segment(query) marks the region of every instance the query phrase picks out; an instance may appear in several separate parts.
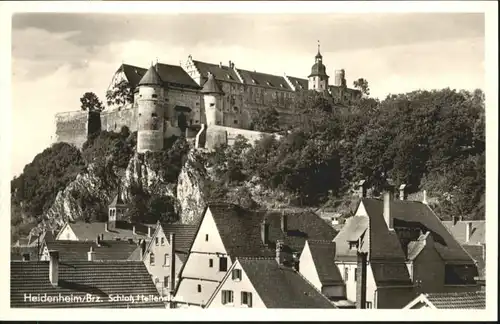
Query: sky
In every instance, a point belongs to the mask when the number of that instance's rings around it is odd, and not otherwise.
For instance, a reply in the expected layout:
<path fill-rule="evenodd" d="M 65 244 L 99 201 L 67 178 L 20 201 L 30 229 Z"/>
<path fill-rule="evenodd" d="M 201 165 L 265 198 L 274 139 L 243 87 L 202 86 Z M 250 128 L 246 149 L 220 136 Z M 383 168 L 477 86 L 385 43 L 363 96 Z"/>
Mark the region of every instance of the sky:
<path fill-rule="evenodd" d="M 306 78 L 314 61 L 319 40 L 327 73 L 332 77 L 336 69 L 345 69 L 348 87 L 358 78 L 367 78 L 373 96 L 383 99 L 388 94 L 424 89 L 454 88 L 471 90 L 485 87 L 484 55 L 485 30 L 483 14 L 451 13 L 321 14 L 169 14 L 23 13 L 12 16 L 12 176 L 18 175 L 29 162 L 53 142 L 55 131 L 54 115 L 59 112 L 80 110 L 79 98 L 87 91 L 95 92 L 104 102 L 106 90 L 114 73 L 122 62 L 147 68 L 153 60 L 174 65 L 186 61 L 189 54 L 196 60 L 227 64 L 230 60 L 239 68 L 280 75 L 286 75 Z"/>

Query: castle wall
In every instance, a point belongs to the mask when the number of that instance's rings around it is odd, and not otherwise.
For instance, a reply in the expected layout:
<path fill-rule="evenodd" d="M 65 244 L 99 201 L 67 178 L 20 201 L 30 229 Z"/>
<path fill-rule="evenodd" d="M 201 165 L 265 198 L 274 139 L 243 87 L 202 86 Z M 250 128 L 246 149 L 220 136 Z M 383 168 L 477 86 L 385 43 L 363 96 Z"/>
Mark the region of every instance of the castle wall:
<path fill-rule="evenodd" d="M 123 126 L 127 126 L 131 132 L 137 131 L 137 106 L 128 105 L 127 107 L 120 110 L 105 111 L 101 113 L 101 129 L 108 131 L 119 132 Z"/>
<path fill-rule="evenodd" d="M 65 142 L 74 145 L 78 148 L 81 149 L 81 148 L 87 139 L 88 129 L 89 113 L 85 111 L 77 111 L 73 112 L 69 112 L 61 113 L 56 114 L 55 118 L 56 122 L 56 142 Z"/>
<path fill-rule="evenodd" d="M 245 137 L 248 141 L 252 145 L 266 135 L 274 135 L 267 133 L 261 132 L 242 129 L 223 126 L 214 125 L 207 127 L 206 135 L 206 148 L 213 149 L 217 145 L 224 144 L 233 145 L 238 135 Z M 274 134 L 278 138 L 282 137 L 280 135 Z"/>
<path fill-rule="evenodd" d="M 173 88 L 169 88 L 167 92 L 165 115 L 166 120 L 169 121 L 172 126 L 177 127 L 177 120 L 179 112 L 175 111 L 175 106 L 182 106 L 187 107 L 191 109 L 191 111 L 188 115 L 187 120 L 188 124 L 201 124 L 205 123 L 205 115 L 204 111 L 202 98 L 202 94 L 197 91 Z"/>

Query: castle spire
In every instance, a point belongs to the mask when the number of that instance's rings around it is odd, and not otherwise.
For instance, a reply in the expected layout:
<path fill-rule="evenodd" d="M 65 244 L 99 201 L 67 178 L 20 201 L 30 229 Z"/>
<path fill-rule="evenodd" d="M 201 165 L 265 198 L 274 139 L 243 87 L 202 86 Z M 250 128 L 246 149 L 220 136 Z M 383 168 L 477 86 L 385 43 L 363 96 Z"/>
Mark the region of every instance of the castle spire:
<path fill-rule="evenodd" d="M 318 41 L 318 53 L 320 56 L 320 42 L 318 39 L 317 43 Z"/>

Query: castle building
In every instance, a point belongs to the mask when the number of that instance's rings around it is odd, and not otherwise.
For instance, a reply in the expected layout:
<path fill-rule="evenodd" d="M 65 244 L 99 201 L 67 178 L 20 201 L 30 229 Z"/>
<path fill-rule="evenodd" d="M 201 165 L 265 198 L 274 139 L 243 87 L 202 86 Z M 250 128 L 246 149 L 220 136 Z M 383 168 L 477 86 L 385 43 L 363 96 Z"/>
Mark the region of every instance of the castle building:
<path fill-rule="evenodd" d="M 300 93 L 307 90 L 313 90 L 331 96 L 336 105 L 349 105 L 361 97 L 361 91 L 347 87 L 344 70 L 335 71 L 334 85 L 329 85 L 329 78 L 319 47 L 308 79 L 299 78 L 286 75 L 280 76 L 237 68 L 234 62 L 230 61 L 228 65 L 208 63 L 196 60 L 190 55 L 185 63 L 177 66 L 157 62 L 148 69 L 122 64 L 115 73 L 107 90 L 114 90 L 120 82 L 125 81 L 133 94 L 133 101 L 119 106 L 109 105 L 107 109 L 100 113 L 100 130 L 119 131 L 125 125 L 132 131 L 138 131 L 138 153 L 163 149 L 163 138 L 188 134 L 195 136 L 205 124 L 208 130 L 213 126 L 244 130 L 253 129 L 252 120 L 260 110 L 273 108 L 277 110 L 283 123 L 297 114 L 297 103 Z M 85 112 L 60 113 L 56 117 L 56 141 L 64 141 L 81 147 L 94 126 L 89 125 L 96 119 Z"/>

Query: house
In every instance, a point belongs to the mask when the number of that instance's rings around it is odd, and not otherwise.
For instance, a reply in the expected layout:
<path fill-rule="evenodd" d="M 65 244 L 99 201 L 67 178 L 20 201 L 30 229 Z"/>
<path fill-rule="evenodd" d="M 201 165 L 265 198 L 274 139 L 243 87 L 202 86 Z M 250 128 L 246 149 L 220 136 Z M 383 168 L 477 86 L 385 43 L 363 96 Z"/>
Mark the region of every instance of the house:
<path fill-rule="evenodd" d="M 334 240 L 336 244 L 336 255 L 335 259 L 346 284 L 346 294 L 348 299 L 356 302 L 357 308 L 401 308 L 420 293 L 429 293 L 475 291 L 479 288 L 474 278 L 477 274 L 477 269 L 471 257 L 450 233 L 427 204 L 417 201 L 408 201 L 404 192 L 399 194 L 400 200 L 393 199 L 393 189 L 389 188 L 383 195 L 383 200 L 371 198 L 361 197 L 354 216 L 350 217 Z M 404 185 L 399 188 L 405 189 Z"/>
<path fill-rule="evenodd" d="M 460 217 L 454 217 L 453 221 L 443 221 L 443 223 L 456 240 L 459 242 L 476 263 L 479 274 L 477 280 L 484 288 L 486 275 L 485 276 L 486 244 L 486 222 L 482 220 L 463 221 Z"/>
<path fill-rule="evenodd" d="M 125 240 L 132 239 L 135 241 L 149 239 L 151 235 L 155 225 L 143 224 L 135 224 L 123 221 L 116 221 L 113 228 L 109 226 L 108 222 L 95 222 L 89 223 L 81 221 L 75 222 L 67 222 L 56 236 L 56 240 L 66 240 L 89 241 L 94 241 L 99 234 L 102 240 Z"/>
<path fill-rule="evenodd" d="M 47 239 L 48 240 L 53 240 L 54 236 L 52 232 L 50 231 L 44 230 L 38 235 L 32 232 L 29 233 L 27 237 L 21 238 L 15 243 L 14 242 L 13 246 L 20 247 L 35 247 L 40 246 L 43 241 Z"/>
<path fill-rule="evenodd" d="M 355 308 L 355 304 L 351 301 L 347 300 L 346 295 L 346 287 L 339 269 L 335 261 L 335 243 L 332 241 L 323 241 L 307 240 L 299 259 L 298 268 L 300 274 L 313 284 L 315 288 L 332 301 L 339 308 Z"/>
<path fill-rule="evenodd" d="M 58 251 L 50 251 L 50 261 L 11 261 L 10 280 L 10 308 L 74 308 L 78 307 L 87 308 L 166 308 L 165 303 L 159 295 L 143 263 L 138 261 L 60 261 Z"/>
<path fill-rule="evenodd" d="M 102 240 L 98 237 L 93 241 L 74 241 L 70 240 L 66 241 L 59 240 L 55 241 L 46 241 L 42 249 L 41 260 L 48 261 L 49 259 L 49 251 L 56 250 L 59 252 L 59 259 L 62 261 L 109 261 L 128 260 L 130 256 L 138 247 L 138 243 L 131 240 L 129 241 Z"/>
<path fill-rule="evenodd" d="M 245 308 L 336 308 L 329 300 L 295 269 L 283 265 L 280 260 L 279 251 L 275 258 L 258 258 L 244 257 L 236 259 L 207 303 L 206 308 L 218 308 L 222 307 Z"/>
<path fill-rule="evenodd" d="M 423 293 L 409 303 L 404 309 L 420 309 L 424 308 L 431 309 L 486 309 L 486 300 L 484 291 L 480 291 L 478 292 L 465 292 L 431 293 Z"/>
<path fill-rule="evenodd" d="M 175 300 L 179 307 L 204 307 L 221 281 L 237 257 L 274 257 L 277 241 L 282 241 L 282 252 L 284 264 L 289 266 L 294 264 L 298 259 L 299 254 L 303 249 L 306 239 L 327 240 L 332 240 L 335 234 L 335 230 L 317 215 L 311 212 L 250 211 L 235 205 L 222 203 L 211 203 L 206 207 L 188 257 L 181 273 L 180 281 L 175 293 Z"/>
<path fill-rule="evenodd" d="M 197 230 L 197 225 L 157 223 L 156 227 L 150 241 L 145 247 L 140 259 L 144 262 L 148 271 L 152 277 L 159 292 L 162 296 L 167 294 L 174 289 L 178 280 L 178 276 L 186 260 Z"/>
<path fill-rule="evenodd" d="M 38 260 L 39 256 L 38 251 L 39 251 L 38 247 L 22 246 L 12 246 L 11 249 L 11 261 L 23 261 Z"/>

